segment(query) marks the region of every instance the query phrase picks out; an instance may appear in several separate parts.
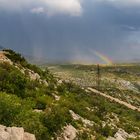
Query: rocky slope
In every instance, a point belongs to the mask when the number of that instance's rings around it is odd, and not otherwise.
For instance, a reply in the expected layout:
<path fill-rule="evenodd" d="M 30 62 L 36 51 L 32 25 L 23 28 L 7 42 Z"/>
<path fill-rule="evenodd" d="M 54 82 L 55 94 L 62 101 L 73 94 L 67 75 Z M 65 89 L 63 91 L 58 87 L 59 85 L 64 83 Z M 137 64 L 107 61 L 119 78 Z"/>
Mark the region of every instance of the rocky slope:
<path fill-rule="evenodd" d="M 139 112 L 130 109 L 122 105 L 109 100 L 95 92 L 87 90 L 87 88 L 80 87 L 74 84 L 68 80 L 54 77 L 47 68 L 43 70 L 35 66 L 30 64 L 20 55 L 11 50 L 6 50 L 1 52 L 0 53 L 0 111 L 0 124 L 3 124 L 0 128 L 0 139 L 5 140 L 49 140 L 106 140 L 104 139 L 111 140 L 117 139 L 115 140 L 140 139 L 140 116 Z"/>

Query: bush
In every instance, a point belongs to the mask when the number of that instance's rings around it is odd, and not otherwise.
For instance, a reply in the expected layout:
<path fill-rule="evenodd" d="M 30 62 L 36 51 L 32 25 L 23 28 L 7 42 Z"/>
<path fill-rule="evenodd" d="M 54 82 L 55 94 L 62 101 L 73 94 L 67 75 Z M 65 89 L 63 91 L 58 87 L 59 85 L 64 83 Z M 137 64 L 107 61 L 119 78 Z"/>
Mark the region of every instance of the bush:
<path fill-rule="evenodd" d="M 4 69 L 0 69 L 0 80 L 1 78 L 0 85 L 0 90 L 4 92 L 11 93 L 23 98 L 24 96 L 26 84 L 26 80 L 23 74 L 22 74 L 17 70 L 10 70 L 9 72 Z"/>
<path fill-rule="evenodd" d="M 62 108 L 58 106 L 57 107 L 53 107 L 51 112 L 48 114 L 47 115 L 44 119 L 44 124 L 48 129 L 50 134 L 53 135 L 55 131 L 56 132 L 59 131 L 62 127 L 66 125 L 67 122 L 69 124 L 72 120 L 71 116 L 68 109 L 66 108 Z"/>
<path fill-rule="evenodd" d="M 50 106 L 53 100 L 50 96 L 45 95 L 43 96 L 37 97 L 36 100 L 36 108 L 38 109 L 42 109 L 42 110 L 46 109 L 46 106 Z"/>
<path fill-rule="evenodd" d="M 106 140 L 106 138 L 99 134 L 96 136 L 96 140 Z"/>
<path fill-rule="evenodd" d="M 1 92 L 0 95 L 0 123 L 6 126 L 15 126 L 22 127 L 26 130 L 25 131 L 35 134 L 38 140 L 44 140 L 48 139 L 49 140 L 51 137 L 49 133 L 48 134 L 48 129 L 43 124 L 43 118 L 44 114 L 33 112 L 32 107 L 32 101 L 26 100 L 24 99 L 23 101 L 15 95 L 10 95 Z"/>
<path fill-rule="evenodd" d="M 107 125 L 101 129 L 101 134 L 106 137 L 111 136 L 113 136 L 113 132 L 111 128 L 112 127 L 110 127 Z"/>
<path fill-rule="evenodd" d="M 25 130 L 25 131 L 29 132 L 33 134 L 35 134 L 36 138 L 39 140 L 45 140 L 50 139 L 50 134 L 48 133 L 48 129 L 44 126 L 42 122 L 43 118 L 43 114 L 34 112 L 30 110 L 26 111 L 28 110 L 22 110 L 17 116 L 16 123 L 14 125 L 22 126 Z"/>
<path fill-rule="evenodd" d="M 12 124 L 15 120 L 17 114 L 20 112 L 21 108 L 21 100 L 17 97 L 14 95 L 9 95 L 5 93 L 0 92 L 0 122 L 5 125 L 8 126 Z"/>
<path fill-rule="evenodd" d="M 89 132 L 85 132 L 78 134 L 78 139 L 83 140 L 91 140 L 91 138 L 88 133 Z"/>

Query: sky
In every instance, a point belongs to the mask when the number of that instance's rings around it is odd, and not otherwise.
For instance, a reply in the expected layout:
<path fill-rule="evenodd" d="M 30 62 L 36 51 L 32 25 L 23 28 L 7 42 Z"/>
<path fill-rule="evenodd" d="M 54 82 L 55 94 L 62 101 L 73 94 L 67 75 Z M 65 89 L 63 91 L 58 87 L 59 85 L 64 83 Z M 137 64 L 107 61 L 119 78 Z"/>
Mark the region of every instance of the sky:
<path fill-rule="evenodd" d="M 13 49 L 21 53 L 26 55 L 33 56 L 37 59 L 57 62 L 61 61 L 82 63 L 108 63 L 102 58 L 105 57 L 112 62 L 119 61 L 129 61 L 133 60 L 140 59 L 140 0 L 9 0 L 0 0 L 0 45 L 1 45 L 7 48 Z M 98 54 L 103 55 L 100 57 Z"/>

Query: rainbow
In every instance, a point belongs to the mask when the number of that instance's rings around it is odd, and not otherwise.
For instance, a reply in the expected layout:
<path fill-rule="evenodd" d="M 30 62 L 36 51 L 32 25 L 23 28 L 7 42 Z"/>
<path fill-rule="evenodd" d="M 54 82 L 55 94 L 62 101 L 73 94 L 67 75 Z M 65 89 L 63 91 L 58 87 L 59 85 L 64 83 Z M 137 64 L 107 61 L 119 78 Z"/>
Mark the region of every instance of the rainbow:
<path fill-rule="evenodd" d="M 113 64 L 112 60 L 103 54 L 99 53 L 101 52 L 94 51 L 94 54 L 98 57 L 104 62 L 109 65 L 112 65 Z"/>

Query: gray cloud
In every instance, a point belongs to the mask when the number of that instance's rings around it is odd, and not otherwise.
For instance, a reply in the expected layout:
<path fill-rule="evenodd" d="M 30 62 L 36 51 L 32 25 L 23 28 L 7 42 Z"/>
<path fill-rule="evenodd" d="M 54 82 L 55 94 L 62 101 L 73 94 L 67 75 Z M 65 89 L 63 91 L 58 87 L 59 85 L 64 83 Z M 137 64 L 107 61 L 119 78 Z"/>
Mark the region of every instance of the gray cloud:
<path fill-rule="evenodd" d="M 31 9 L 31 13 L 38 14 L 46 12 L 45 11 L 43 7 L 39 7 Z"/>
<path fill-rule="evenodd" d="M 9 3 L 9 0 L 0 0 L 0 8 L 5 9 L 3 10 L 14 11 L 21 11 L 25 9 L 26 9 L 32 13 L 38 14 L 39 13 L 44 13 L 50 16 L 58 14 L 66 14 L 72 16 L 80 16 L 82 13 L 82 8 L 81 1 L 79 0 L 37 0 L 39 1 L 33 0 L 11 0 Z"/>
<path fill-rule="evenodd" d="M 107 56 L 113 60 L 128 60 L 138 58 L 140 58 L 140 44 L 139 40 L 140 32 L 140 18 L 138 10 L 138 5 L 130 8 L 127 8 L 115 6 L 116 4 L 106 0 L 99 1 L 86 0 L 88 1 L 82 1 L 81 5 L 82 7 L 82 16 L 76 16 L 78 15 L 71 16 L 69 15 L 73 15 L 69 11 L 64 14 L 63 15 L 64 11 L 56 12 L 60 14 L 53 13 L 51 18 L 44 13 L 45 8 L 42 8 L 42 5 L 38 4 L 30 6 L 33 10 L 32 9 L 33 14 L 29 12 L 27 7 L 22 9 L 24 11 L 11 13 L 12 12 L 6 12 L 1 9 L 0 12 L 0 43 L 5 46 L 27 54 L 32 55 L 39 58 L 45 57 L 49 60 L 60 61 L 68 61 L 87 62 L 91 63 L 96 62 L 102 62 L 94 53 L 95 50 Z M 51 9 L 56 11 L 59 9 L 52 6 Z"/>

